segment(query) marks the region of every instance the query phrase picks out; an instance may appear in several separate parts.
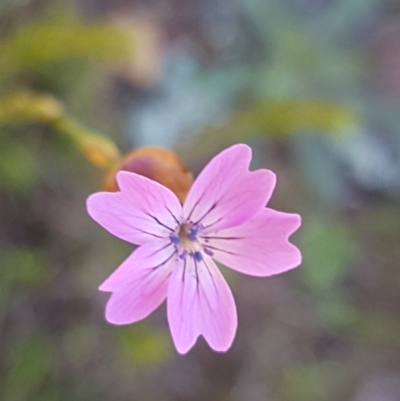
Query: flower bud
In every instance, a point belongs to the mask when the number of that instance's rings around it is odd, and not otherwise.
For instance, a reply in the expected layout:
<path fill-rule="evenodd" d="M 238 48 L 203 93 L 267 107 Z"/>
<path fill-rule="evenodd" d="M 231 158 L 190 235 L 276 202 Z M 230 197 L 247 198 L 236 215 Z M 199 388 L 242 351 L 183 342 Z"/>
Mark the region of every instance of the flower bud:
<path fill-rule="evenodd" d="M 112 192 L 119 190 L 115 177 L 117 171 L 121 170 L 133 172 L 153 180 L 165 186 L 175 193 L 181 203 L 183 203 L 188 192 L 193 182 L 193 175 L 181 161 L 176 154 L 166 149 L 154 147 L 143 147 L 132 151 L 123 157 L 118 167 L 109 173 L 104 182 L 104 190 Z"/>

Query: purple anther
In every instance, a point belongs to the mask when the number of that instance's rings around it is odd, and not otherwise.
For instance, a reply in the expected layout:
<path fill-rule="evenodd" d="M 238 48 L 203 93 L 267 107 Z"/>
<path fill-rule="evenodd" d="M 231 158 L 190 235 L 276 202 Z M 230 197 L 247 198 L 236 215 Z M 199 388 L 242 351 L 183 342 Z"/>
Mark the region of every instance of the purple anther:
<path fill-rule="evenodd" d="M 191 241 L 196 241 L 196 237 L 198 233 L 198 229 L 196 228 L 194 229 L 192 229 L 188 235 L 188 239 Z"/>
<path fill-rule="evenodd" d="M 186 255 L 187 255 L 187 251 L 185 249 L 179 256 L 180 259 L 185 259 Z"/>
<path fill-rule="evenodd" d="M 179 237 L 175 236 L 170 235 L 172 236 L 169 237 L 172 243 L 176 245 L 180 244 L 181 240 Z"/>
<path fill-rule="evenodd" d="M 210 256 L 213 256 L 213 252 L 208 248 L 206 247 L 202 248 L 204 249 L 204 253 Z"/>

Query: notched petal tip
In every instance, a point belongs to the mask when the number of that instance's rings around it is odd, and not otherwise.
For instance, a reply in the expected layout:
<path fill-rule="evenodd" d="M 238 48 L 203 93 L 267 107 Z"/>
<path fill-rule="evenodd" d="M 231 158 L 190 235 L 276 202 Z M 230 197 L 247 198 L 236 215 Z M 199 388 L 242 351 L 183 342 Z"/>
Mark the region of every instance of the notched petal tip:
<path fill-rule="evenodd" d="M 90 213 L 94 206 L 95 207 L 96 204 L 100 193 L 101 194 L 105 192 L 97 192 L 88 196 L 86 200 L 86 208 L 90 215 Z"/>
<path fill-rule="evenodd" d="M 266 171 L 268 175 L 268 179 L 270 184 L 272 188 L 272 190 L 275 189 L 277 181 L 277 179 L 276 174 L 272 171 L 268 169 L 263 169 L 263 171 Z"/>
<path fill-rule="evenodd" d="M 289 236 L 297 230 L 301 223 L 301 219 L 299 215 L 280 212 L 267 208 L 265 208 L 250 220 L 243 225 L 222 231 L 213 237 L 208 237 L 209 241 L 205 246 L 209 246 L 212 250 L 214 259 L 233 269 L 243 273 L 255 276 L 264 277 L 282 273 L 298 266 L 301 262 L 301 254 L 298 248 L 289 241 Z"/>
<path fill-rule="evenodd" d="M 177 351 L 180 355 L 184 355 L 186 354 L 195 346 L 200 335 L 199 335 L 190 343 L 180 344 L 178 341 L 174 340 L 174 345 Z"/>
<path fill-rule="evenodd" d="M 119 326 L 132 324 L 142 320 L 148 317 L 163 301 L 159 302 L 154 306 L 153 304 L 149 310 L 146 306 L 147 311 L 140 311 L 140 313 L 135 312 L 133 308 L 130 308 L 133 312 L 126 313 L 127 308 L 121 312 L 120 311 L 116 311 L 114 305 L 112 305 L 113 299 L 111 298 L 119 295 L 116 293 L 112 293 L 111 297 L 106 306 L 105 315 L 105 320 L 109 323 L 113 325 Z M 139 308 L 142 309 L 142 307 Z"/>
<path fill-rule="evenodd" d="M 288 220 L 290 220 L 290 224 L 287 227 L 285 231 L 286 238 L 289 240 L 289 239 L 300 227 L 302 223 L 302 218 L 299 214 L 285 213 L 288 217 Z"/>
<path fill-rule="evenodd" d="M 220 160 L 226 162 L 224 163 L 229 163 L 229 161 L 242 161 L 244 166 L 245 164 L 249 170 L 250 163 L 252 158 L 252 148 L 246 144 L 240 143 L 241 144 L 236 144 L 229 147 L 225 149 L 216 155 L 208 164 L 211 164 L 219 161 Z"/>
<path fill-rule="evenodd" d="M 86 209 L 90 217 L 94 220 L 99 224 L 98 218 L 99 214 L 103 214 L 104 210 L 104 208 L 107 208 L 109 196 L 111 194 L 108 192 L 97 192 L 88 196 L 86 200 Z"/>
<path fill-rule="evenodd" d="M 299 248 L 292 244 L 291 244 L 295 249 L 294 253 L 297 253 L 297 261 L 294 262 L 293 267 L 294 268 L 299 267 L 302 263 L 302 254 Z"/>
<path fill-rule="evenodd" d="M 300 228 L 302 220 L 301 216 L 298 214 L 294 214 L 284 213 L 287 217 L 288 223 L 285 232 L 284 231 L 285 237 L 287 250 L 287 254 L 292 256 L 288 258 L 287 267 L 287 271 L 291 270 L 298 267 L 302 264 L 302 254 L 299 248 L 294 244 L 290 241 L 290 237 Z"/>
<path fill-rule="evenodd" d="M 175 341 L 174 344 L 177 351 L 180 355 L 185 355 L 193 349 L 193 348 L 197 343 L 200 337 L 201 338 L 202 338 L 214 352 L 219 353 L 224 353 L 228 352 L 231 348 L 233 344 L 234 340 L 234 336 L 232 339 L 230 343 L 223 344 L 218 346 L 211 344 L 208 343 L 207 340 L 204 335 L 200 334 L 198 334 L 194 339 L 192 343 L 188 344 L 180 344 Z"/>
<path fill-rule="evenodd" d="M 116 172 L 115 177 L 117 184 L 117 185 L 114 192 L 118 192 L 122 191 L 122 186 L 123 188 L 124 182 L 131 180 L 135 180 L 139 175 L 138 173 L 121 170 L 120 170 Z"/>
<path fill-rule="evenodd" d="M 126 316 L 121 316 L 111 311 L 107 304 L 104 317 L 105 317 L 105 319 L 108 323 L 116 326 L 120 326 L 134 323 L 138 320 L 131 319 L 127 319 Z"/>
<path fill-rule="evenodd" d="M 298 214 L 292 213 L 276 212 L 282 216 L 285 216 L 286 222 L 286 227 L 284 231 L 284 236 L 286 244 L 287 250 L 287 254 L 292 256 L 288 259 L 287 270 L 291 270 L 301 265 L 302 261 L 302 254 L 300 250 L 296 245 L 292 243 L 290 239 L 293 234 L 295 234 L 300 227 L 302 222 L 302 217 Z"/>
<path fill-rule="evenodd" d="M 244 152 L 248 153 L 248 154 L 251 159 L 252 153 L 252 148 L 246 144 L 242 143 L 240 143 L 232 145 L 224 150 L 222 151 L 224 152 L 233 151 L 240 152 Z"/>
<path fill-rule="evenodd" d="M 155 180 L 139 174 L 132 172 L 121 170 L 116 173 L 116 178 L 120 191 L 119 193 L 129 193 L 135 196 L 140 196 L 146 194 L 147 196 L 152 192 L 152 202 L 158 203 L 157 200 L 161 205 L 163 197 L 167 197 L 171 207 L 180 211 L 181 207 L 178 196 L 167 186 Z"/>
<path fill-rule="evenodd" d="M 200 263 L 193 258 L 180 263 L 173 272 L 170 280 L 167 307 L 168 321 L 173 339 L 178 352 L 182 354 L 187 353 L 195 344 L 199 336 L 202 336 L 212 349 L 218 352 L 225 352 L 233 343 L 237 328 L 237 314 L 235 302 L 232 293 L 218 268 L 210 257 L 205 256 Z"/>
<path fill-rule="evenodd" d="M 265 207 L 271 197 L 276 184 L 276 176 L 271 170 L 261 169 L 254 171 L 249 171 L 252 153 L 251 148 L 244 144 L 238 144 L 226 149 L 217 155 L 210 161 L 199 175 L 190 190 L 184 206 L 184 213 L 186 218 L 197 223 L 201 223 L 209 232 L 216 232 L 220 230 L 240 225 L 251 218 L 261 209 Z"/>
<path fill-rule="evenodd" d="M 108 283 L 108 279 L 106 279 L 98 288 L 99 291 L 104 292 L 111 292 L 115 291 L 113 289 L 109 287 Z"/>
<path fill-rule="evenodd" d="M 101 285 L 99 289 L 103 291 L 112 292 L 106 306 L 106 320 L 111 323 L 117 325 L 128 324 L 144 319 L 156 309 L 165 299 L 167 295 L 169 278 L 174 262 L 170 247 L 165 246 L 169 242 L 166 240 L 148 242 L 141 246 L 132 253 Z"/>
<path fill-rule="evenodd" d="M 118 170 L 120 171 L 117 171 L 115 176 L 117 180 L 118 184 L 119 182 L 119 181 L 125 177 L 127 177 L 129 180 L 129 176 L 134 175 L 138 175 L 137 173 L 123 170 Z M 119 188 L 116 189 L 119 190 Z"/>

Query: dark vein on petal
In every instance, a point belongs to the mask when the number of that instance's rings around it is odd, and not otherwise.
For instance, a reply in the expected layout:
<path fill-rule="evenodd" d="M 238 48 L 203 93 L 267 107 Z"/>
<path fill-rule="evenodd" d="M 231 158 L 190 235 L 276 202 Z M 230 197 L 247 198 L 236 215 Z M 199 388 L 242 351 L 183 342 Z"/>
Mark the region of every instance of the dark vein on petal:
<path fill-rule="evenodd" d="M 184 265 L 182 273 L 182 282 L 186 281 L 185 280 L 186 268 L 187 260 L 185 257 L 184 261 Z"/>
<path fill-rule="evenodd" d="M 190 219 L 194 211 L 199 204 L 203 198 L 205 194 L 205 191 L 204 191 L 195 203 L 191 211 L 187 217 L 188 221 Z"/>
<path fill-rule="evenodd" d="M 178 225 L 180 225 L 180 223 L 176 217 L 166 205 L 164 203 L 164 206 L 168 211 Z"/>
<path fill-rule="evenodd" d="M 155 266 L 150 268 L 153 271 L 159 268 L 164 265 L 174 256 L 176 252 L 174 250 L 169 257 L 165 260 L 159 264 Z"/>
<path fill-rule="evenodd" d="M 128 224 L 127 225 L 126 221 L 119 217 L 118 216 L 118 220 L 122 223 L 121 224 L 128 226 L 131 229 L 133 229 L 139 232 L 153 236 L 159 238 L 163 238 L 165 237 L 161 236 L 155 234 L 136 227 L 135 225 L 130 223 Z M 148 219 L 138 215 L 127 214 L 127 216 L 134 220 L 143 220 L 148 222 Z M 142 211 L 142 213 L 148 216 L 153 217 L 147 213 Z M 119 210 L 118 210 L 118 211 L 122 212 Z"/>
<path fill-rule="evenodd" d="M 241 240 L 247 238 L 245 237 L 230 237 L 212 236 L 201 236 L 198 238 L 205 239 L 209 239 L 226 240 Z"/>
<path fill-rule="evenodd" d="M 148 213 L 147 213 L 150 217 L 154 219 L 157 223 L 170 231 L 173 232 L 174 230 L 160 221 L 159 219 L 152 215 Z"/>
<path fill-rule="evenodd" d="M 193 260 L 195 265 L 196 287 L 196 292 L 198 292 L 199 288 L 199 281 L 198 266 L 197 261 L 193 255 Z"/>
<path fill-rule="evenodd" d="M 218 289 L 213 276 L 211 272 L 209 267 L 205 261 L 203 260 L 205 266 L 209 274 L 213 284 L 214 288 L 216 292 L 217 293 L 218 293 Z M 205 297 L 209 307 L 210 311 L 213 311 L 214 309 L 210 302 L 209 298 L 206 295 Z"/>
<path fill-rule="evenodd" d="M 196 291 L 193 292 L 193 294 L 189 294 L 187 295 L 192 295 L 191 300 L 187 299 L 186 301 L 187 305 L 187 311 L 191 311 L 193 307 L 195 307 L 197 296 L 196 298 L 197 289 L 196 287 Z M 189 276 L 188 279 L 189 281 L 185 282 L 184 285 L 190 285 L 190 281 L 192 278 L 193 280 L 193 275 L 191 271 L 188 271 Z M 186 262 L 184 267 L 186 273 Z M 185 263 L 187 260 L 189 259 L 185 259 Z M 185 275 L 186 277 L 186 274 Z"/>
<path fill-rule="evenodd" d="M 241 255 L 236 253 L 224 250 L 210 245 L 207 245 L 207 249 L 208 248 L 218 251 L 226 253 L 232 255 L 241 256 Z"/>
<path fill-rule="evenodd" d="M 214 276 L 212 274 L 210 269 L 208 265 L 205 261 L 204 259 L 204 265 L 205 265 L 208 272 L 212 280 L 215 287 L 215 289 L 216 287 L 217 289 L 216 284 L 214 280 Z"/>
<path fill-rule="evenodd" d="M 203 229 L 207 229 L 207 228 L 211 227 L 219 222 L 225 218 L 225 216 L 223 216 L 221 217 L 212 223 L 208 225 L 203 227 Z"/>
<path fill-rule="evenodd" d="M 198 224 L 210 213 L 214 210 L 217 205 L 218 202 L 215 202 L 206 213 L 203 213 L 205 214 L 194 223 L 194 224 Z"/>
<path fill-rule="evenodd" d="M 141 229 L 135 228 L 134 229 L 142 233 L 147 234 L 153 236 L 157 238 L 161 238 L 161 239 L 165 238 L 165 237 L 157 235 L 153 233 L 151 233 L 147 231 Z"/>
<path fill-rule="evenodd" d="M 170 242 L 168 243 L 164 246 L 161 248 L 156 250 L 152 253 L 147 256 L 153 256 L 159 252 L 167 248 L 172 245 L 174 244 L 171 242 Z"/>
<path fill-rule="evenodd" d="M 181 277 L 182 284 L 180 287 L 180 297 L 179 304 L 182 305 L 183 305 L 183 297 L 185 280 L 186 264 L 186 258 L 184 261 L 184 265 L 182 271 L 182 279 Z M 183 320 L 184 316 L 183 315 L 185 311 L 182 306 L 180 309 L 180 310 L 184 312 L 179 316 L 181 316 L 181 320 Z"/>

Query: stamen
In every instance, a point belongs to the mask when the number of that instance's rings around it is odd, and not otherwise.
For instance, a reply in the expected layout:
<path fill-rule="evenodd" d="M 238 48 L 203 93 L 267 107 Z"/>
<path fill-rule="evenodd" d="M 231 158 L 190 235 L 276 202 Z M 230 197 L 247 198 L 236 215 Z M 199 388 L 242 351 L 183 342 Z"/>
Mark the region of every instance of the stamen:
<path fill-rule="evenodd" d="M 185 259 L 187 255 L 187 251 L 185 249 L 179 256 L 180 259 Z"/>
<path fill-rule="evenodd" d="M 181 239 L 179 237 L 171 235 L 170 238 L 169 236 L 171 242 L 176 245 L 180 244 L 181 243 Z"/>
<path fill-rule="evenodd" d="M 185 222 L 179 226 L 179 231 L 175 234 L 170 236 L 171 242 L 175 245 L 178 257 L 184 260 L 188 254 L 193 257 L 196 262 L 201 262 L 203 259 L 202 251 L 202 247 L 198 239 L 198 234 L 202 231 L 203 227 L 201 224 L 197 225 L 193 225 L 189 222 Z"/>
<path fill-rule="evenodd" d="M 198 233 L 198 229 L 196 228 L 194 229 L 192 229 L 187 236 L 189 240 L 193 242 L 194 241 L 196 241 L 196 237 Z"/>
<path fill-rule="evenodd" d="M 204 252 L 205 253 L 210 256 L 213 256 L 213 253 L 209 248 L 205 247 L 203 248 Z"/>

